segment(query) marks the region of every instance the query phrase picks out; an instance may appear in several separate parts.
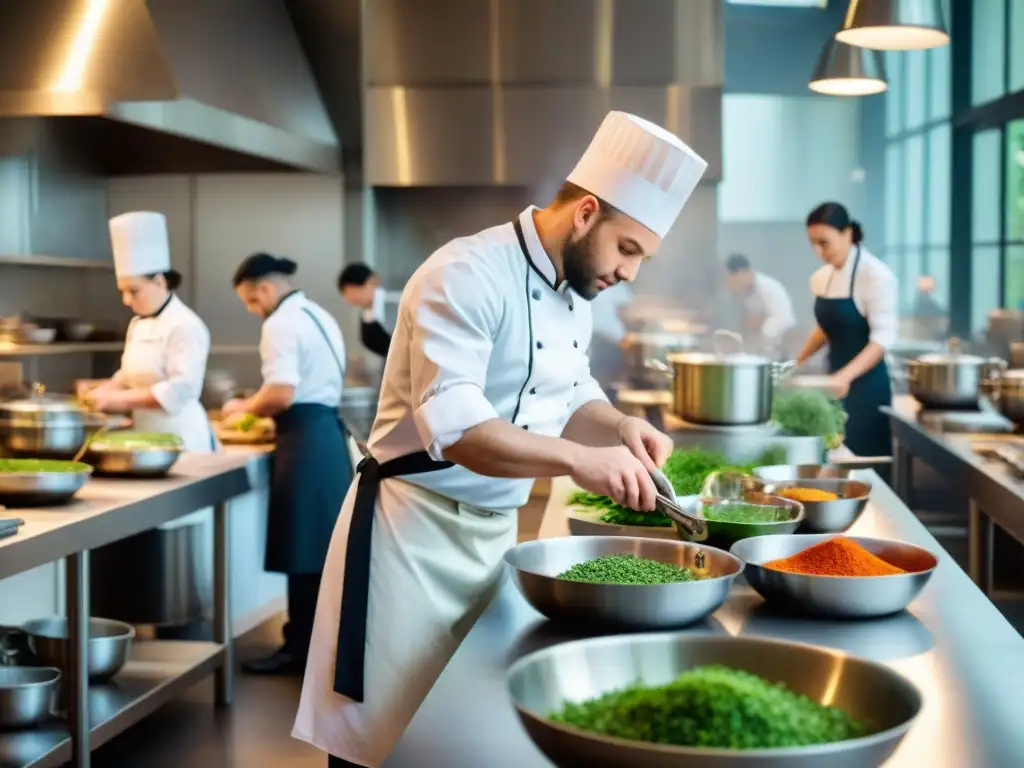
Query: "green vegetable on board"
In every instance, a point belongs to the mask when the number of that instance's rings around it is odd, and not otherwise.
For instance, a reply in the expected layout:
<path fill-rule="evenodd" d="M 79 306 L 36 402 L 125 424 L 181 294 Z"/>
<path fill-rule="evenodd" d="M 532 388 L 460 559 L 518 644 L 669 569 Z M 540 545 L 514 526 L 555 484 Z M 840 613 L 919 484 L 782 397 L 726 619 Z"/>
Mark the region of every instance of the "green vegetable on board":
<path fill-rule="evenodd" d="M 704 518 L 710 521 L 717 522 L 748 524 L 768 523 L 785 521 L 791 518 L 791 511 L 784 507 L 743 503 L 730 503 L 726 504 L 708 505 L 702 508 Z"/>
<path fill-rule="evenodd" d="M 672 483 L 677 495 L 686 496 L 700 494 L 705 478 L 715 470 L 731 471 L 749 474 L 754 467 L 784 462 L 785 449 L 768 449 L 758 462 L 738 466 L 733 464 L 722 454 L 698 448 L 674 450 L 661 470 Z M 655 527 L 669 527 L 673 523 L 660 512 L 650 513 L 632 510 L 615 503 L 607 496 L 581 491 L 572 494 L 568 500 L 568 504 L 602 511 L 601 520 L 607 523 L 622 525 L 635 525 Z"/>
<path fill-rule="evenodd" d="M 830 743 L 867 735 L 869 729 L 841 709 L 823 705 L 751 673 L 719 665 L 706 665 L 687 670 L 667 685 L 648 686 L 641 683 L 580 703 L 569 703 L 549 717 L 557 722 L 613 737 L 660 744 L 693 747 L 733 749 L 755 749 L 796 747 Z"/>
<path fill-rule="evenodd" d="M 255 427 L 258 421 L 258 417 L 255 414 L 245 413 L 238 421 L 236 425 L 236 430 L 243 432 L 249 432 Z"/>
<path fill-rule="evenodd" d="M 130 431 L 117 431 L 99 435 L 90 442 L 90 448 L 101 449 L 123 449 L 180 447 L 183 443 L 179 436 L 168 433 L 150 433 Z"/>
<path fill-rule="evenodd" d="M 90 467 L 83 463 L 64 460 L 33 459 L 28 458 L 12 458 L 8 459 L 0 459 L 0 473 L 13 474 L 30 473 L 78 473 L 90 471 Z"/>
<path fill-rule="evenodd" d="M 809 389 L 791 389 L 779 388 L 773 397 L 772 420 L 787 433 L 794 436 L 807 436 L 824 438 L 828 449 L 837 449 L 842 442 L 847 416 L 841 402 L 819 390 Z"/>
<path fill-rule="evenodd" d="M 701 577 L 689 568 L 639 557 L 629 554 L 603 556 L 574 565 L 558 576 L 559 579 L 582 582 L 611 584 L 650 585 L 692 581 Z"/>

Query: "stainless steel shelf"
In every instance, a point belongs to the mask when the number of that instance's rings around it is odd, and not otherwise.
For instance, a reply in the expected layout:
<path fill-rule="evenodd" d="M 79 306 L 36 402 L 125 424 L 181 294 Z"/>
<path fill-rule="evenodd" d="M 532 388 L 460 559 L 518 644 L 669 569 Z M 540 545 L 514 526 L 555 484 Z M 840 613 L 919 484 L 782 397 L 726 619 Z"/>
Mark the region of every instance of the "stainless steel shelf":
<path fill-rule="evenodd" d="M 133 644 L 129 664 L 108 684 L 91 686 L 89 692 L 91 747 L 96 748 L 109 741 L 206 676 L 224 663 L 225 647 L 215 642 L 140 641 Z M 71 739 L 68 728 L 61 719 L 33 729 L 0 733 L 0 765 L 4 768 L 38 768 L 62 766 L 72 759 Z"/>
<path fill-rule="evenodd" d="M 38 267 L 83 269 L 106 270 L 112 271 L 114 266 L 112 259 L 84 258 L 23 254 L 0 254 L 0 264 L 17 266 Z"/>
<path fill-rule="evenodd" d="M 122 351 L 124 346 L 123 342 L 59 342 L 46 344 L 24 344 L 0 343 L 0 358 L 16 358 L 76 354 L 86 354 Z"/>

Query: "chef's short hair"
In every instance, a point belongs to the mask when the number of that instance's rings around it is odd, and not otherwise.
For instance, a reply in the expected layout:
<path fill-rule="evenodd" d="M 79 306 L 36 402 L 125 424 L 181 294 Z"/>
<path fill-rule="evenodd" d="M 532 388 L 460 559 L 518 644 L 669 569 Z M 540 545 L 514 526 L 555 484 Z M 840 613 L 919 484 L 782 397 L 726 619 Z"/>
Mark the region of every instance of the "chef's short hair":
<path fill-rule="evenodd" d="M 728 273 L 734 274 L 751 269 L 751 265 L 750 261 L 744 254 L 738 253 L 733 253 L 726 259 L 725 267 Z"/>
<path fill-rule="evenodd" d="M 337 282 L 337 287 L 340 292 L 347 286 L 355 286 L 360 287 L 365 285 L 376 273 L 370 267 L 363 263 L 353 263 L 345 267 L 340 273 Z"/>
<path fill-rule="evenodd" d="M 170 271 L 149 274 L 144 277 L 150 280 L 154 280 L 161 275 L 164 277 L 168 290 L 175 291 L 182 285 L 183 279 L 181 273 L 175 270 L 168 270 Z"/>
<path fill-rule="evenodd" d="M 239 265 L 233 277 L 233 286 L 237 288 L 242 282 L 250 282 L 279 277 L 287 277 L 295 274 L 297 270 L 297 263 L 285 257 L 276 257 L 267 253 L 257 253 L 248 257 Z"/>
<path fill-rule="evenodd" d="M 569 181 L 565 181 L 558 190 L 553 201 L 557 205 L 562 205 L 574 202 L 585 196 L 591 195 L 598 201 L 600 213 L 602 217 L 612 216 L 621 213 L 618 209 L 612 206 L 602 199 L 583 188 Z"/>

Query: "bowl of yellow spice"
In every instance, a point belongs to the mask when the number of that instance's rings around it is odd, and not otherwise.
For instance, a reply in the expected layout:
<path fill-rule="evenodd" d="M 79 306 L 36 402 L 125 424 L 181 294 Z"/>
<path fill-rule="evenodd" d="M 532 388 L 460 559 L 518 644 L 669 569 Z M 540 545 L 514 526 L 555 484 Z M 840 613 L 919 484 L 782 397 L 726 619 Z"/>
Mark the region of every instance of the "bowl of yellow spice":
<path fill-rule="evenodd" d="M 774 495 L 802 503 L 805 515 L 800 531 L 811 533 L 837 533 L 846 531 L 857 521 L 866 508 L 871 492 L 871 485 L 864 481 L 844 479 L 803 479 L 793 481 L 777 483 L 769 487 Z"/>

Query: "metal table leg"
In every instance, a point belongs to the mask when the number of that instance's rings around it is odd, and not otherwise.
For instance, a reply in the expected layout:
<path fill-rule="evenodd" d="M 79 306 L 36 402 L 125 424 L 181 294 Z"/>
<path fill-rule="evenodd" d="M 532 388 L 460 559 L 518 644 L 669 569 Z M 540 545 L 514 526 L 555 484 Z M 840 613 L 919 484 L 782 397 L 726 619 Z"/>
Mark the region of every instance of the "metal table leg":
<path fill-rule="evenodd" d="M 994 577 L 993 572 L 995 526 L 992 522 L 984 513 L 976 502 L 972 499 L 969 503 L 969 574 L 972 579 L 986 595 L 991 595 L 993 588 Z"/>
<path fill-rule="evenodd" d="M 88 660 L 88 642 L 90 609 L 89 590 L 89 551 L 82 551 L 66 558 L 66 608 L 69 636 L 69 648 L 66 683 L 67 699 L 67 721 L 72 743 L 72 765 L 76 768 L 89 768 L 91 747 L 90 742 Z"/>
<path fill-rule="evenodd" d="M 233 656 L 230 597 L 229 516 L 227 503 L 221 502 L 214 507 L 214 641 L 224 645 L 222 665 L 215 672 L 215 700 L 218 705 L 230 705 L 232 697 Z"/>
<path fill-rule="evenodd" d="M 912 456 L 900 441 L 894 438 L 893 443 L 893 475 L 894 491 L 909 508 L 912 504 Z"/>

